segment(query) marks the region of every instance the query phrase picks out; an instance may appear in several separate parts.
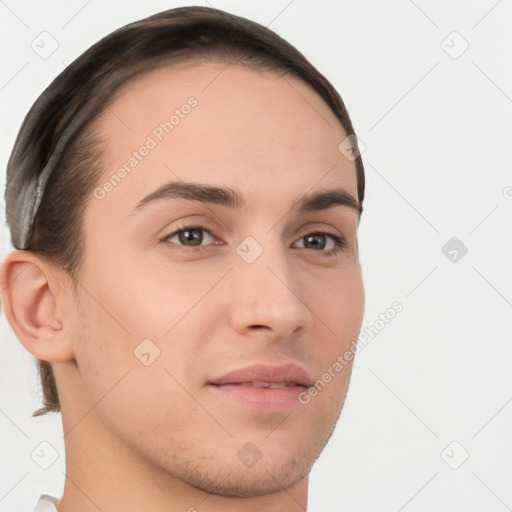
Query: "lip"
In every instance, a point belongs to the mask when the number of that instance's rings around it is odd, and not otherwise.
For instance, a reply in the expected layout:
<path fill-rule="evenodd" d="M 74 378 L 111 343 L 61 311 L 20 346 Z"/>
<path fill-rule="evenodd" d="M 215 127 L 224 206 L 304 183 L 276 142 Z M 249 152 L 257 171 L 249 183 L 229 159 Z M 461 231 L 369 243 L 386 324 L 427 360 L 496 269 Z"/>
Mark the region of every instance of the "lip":
<path fill-rule="evenodd" d="M 305 369 L 293 362 L 276 366 L 265 364 L 255 364 L 230 371 L 221 377 L 215 379 L 208 383 L 208 387 L 218 396 L 225 400 L 229 400 L 248 408 L 262 412 L 281 412 L 299 404 L 299 395 L 307 390 L 313 381 Z M 281 388 L 253 387 L 251 382 L 285 382 L 286 386 Z"/>
<path fill-rule="evenodd" d="M 313 384 L 312 379 L 304 368 L 294 363 L 288 363 L 276 366 L 265 364 L 255 364 L 230 371 L 222 377 L 212 380 L 209 384 L 219 385 L 236 384 L 247 382 L 293 382 L 302 386 L 308 387 Z"/>

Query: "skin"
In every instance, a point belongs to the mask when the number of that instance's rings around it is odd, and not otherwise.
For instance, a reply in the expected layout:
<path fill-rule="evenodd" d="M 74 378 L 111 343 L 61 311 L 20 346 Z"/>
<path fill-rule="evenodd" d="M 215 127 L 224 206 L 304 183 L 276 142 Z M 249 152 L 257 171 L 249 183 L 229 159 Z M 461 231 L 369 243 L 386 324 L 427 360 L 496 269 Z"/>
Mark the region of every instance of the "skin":
<path fill-rule="evenodd" d="M 274 364 L 293 361 L 305 367 L 316 382 L 359 335 L 364 309 L 364 292 L 356 240 L 359 214 L 344 205 L 299 215 L 291 208 L 297 197 L 326 188 L 341 187 L 357 199 L 356 166 L 337 149 L 346 134 L 330 109 L 308 85 L 295 78 L 250 69 L 237 64 L 198 63 L 189 67 L 157 69 L 123 88 L 95 125 L 106 141 L 105 176 L 107 180 L 144 142 L 154 128 L 194 95 L 199 104 L 103 199 L 89 198 L 83 224 L 86 237 L 85 262 L 79 277 L 78 297 L 72 295 L 69 276 L 29 251 L 12 251 L 1 266 L 4 310 L 15 333 L 30 354 L 53 363 L 61 403 L 66 452 L 66 478 L 63 496 L 57 502 L 58 511 L 236 511 L 302 511 L 307 507 L 308 473 L 332 434 L 341 411 L 349 385 L 351 364 L 344 368 L 306 405 L 298 404 L 286 412 L 260 413 L 213 394 L 205 383 L 232 370 L 256 362 Z M 182 199 L 171 199 L 152 203 L 136 213 L 131 213 L 138 201 L 163 184 L 181 180 L 235 189 L 248 200 L 246 210 Z M 325 249 L 308 247 L 306 235 L 324 230 L 343 236 L 347 246 L 330 258 L 324 255 L 333 245 L 333 239 L 324 238 Z M 204 224 L 202 248 L 181 243 L 177 235 L 166 241 L 159 240 L 187 224 Z M 263 248 L 263 253 L 250 265 L 234 249 L 249 235 Z M 144 339 L 151 339 L 161 354 L 147 367 L 132 353 Z M 248 469 L 236 454 L 249 441 L 262 453 L 261 459 Z"/>

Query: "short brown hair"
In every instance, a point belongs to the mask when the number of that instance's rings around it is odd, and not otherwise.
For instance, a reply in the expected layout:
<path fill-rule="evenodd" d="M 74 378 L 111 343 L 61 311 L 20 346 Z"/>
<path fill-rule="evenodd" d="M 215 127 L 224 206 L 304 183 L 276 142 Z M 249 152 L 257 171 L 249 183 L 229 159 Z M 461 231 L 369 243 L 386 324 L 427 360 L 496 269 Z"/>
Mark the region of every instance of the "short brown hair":
<path fill-rule="evenodd" d="M 229 63 L 236 62 L 250 67 L 299 78 L 311 86 L 329 106 L 348 135 L 356 134 L 341 97 L 333 86 L 296 48 L 269 29 L 257 23 L 224 11 L 208 7 L 190 6 L 171 9 L 127 25 L 109 34 L 91 47 L 68 66 L 39 97 L 25 118 L 8 163 L 6 197 L 7 220 L 14 246 L 13 228 L 19 220 L 19 204 L 23 199 L 23 186 L 12 185 L 8 195 L 9 184 L 42 172 L 64 136 L 68 140 L 48 179 L 35 216 L 28 249 L 68 272 L 72 278 L 75 291 L 84 251 L 83 215 L 90 195 L 98 182 L 103 171 L 101 157 L 104 146 L 92 123 L 104 111 L 116 91 L 131 80 L 161 66 L 182 61 L 209 60 Z M 61 409 L 51 363 L 37 359 L 43 395 L 43 407 L 34 412 L 33 417 Z M 364 199 L 365 179 L 362 159 L 359 153 L 355 160 L 358 198 L 361 208 Z"/>

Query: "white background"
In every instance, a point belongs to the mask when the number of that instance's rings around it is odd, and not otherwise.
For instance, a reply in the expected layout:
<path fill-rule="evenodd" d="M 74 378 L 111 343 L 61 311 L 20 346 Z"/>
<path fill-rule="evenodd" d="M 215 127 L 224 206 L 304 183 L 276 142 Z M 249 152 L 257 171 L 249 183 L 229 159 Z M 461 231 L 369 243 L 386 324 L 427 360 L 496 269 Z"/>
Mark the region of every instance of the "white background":
<path fill-rule="evenodd" d="M 358 234 L 367 299 L 363 327 L 369 326 L 397 300 L 404 309 L 356 357 L 351 387 L 338 427 L 310 476 L 310 512 L 506 511 L 512 509 L 512 328 L 512 157 L 512 0 L 452 1 L 399 0 L 387 1 L 216 1 L 199 3 L 239 14 L 267 26 L 295 45 L 337 87 L 349 111 L 357 134 L 367 147 L 363 154 L 367 182 L 365 209 Z M 5 167 L 20 124 L 34 100 L 62 69 L 98 39 L 124 24 L 169 8 L 192 4 L 168 1 L 26 1 L 0 0 L 1 65 L 0 70 L 0 155 L 2 192 L 5 185 Z M 17 340 L 5 319 L 1 316 L 0 371 L 0 510 L 16 512 L 31 510 L 42 492 L 60 496 L 64 481 L 64 449 L 59 415 L 30 419 L 41 398 L 34 361 Z M 45 439 L 61 454 L 49 469 L 41 469 L 29 455 Z M 60 46 L 48 59 L 41 59 L 30 46 L 43 30 L 49 32 Z M 469 252 L 453 263 L 441 249 L 454 236 L 467 246 Z M 3 191 L 1 195 L 1 257 L 12 249 L 5 225 Z"/>

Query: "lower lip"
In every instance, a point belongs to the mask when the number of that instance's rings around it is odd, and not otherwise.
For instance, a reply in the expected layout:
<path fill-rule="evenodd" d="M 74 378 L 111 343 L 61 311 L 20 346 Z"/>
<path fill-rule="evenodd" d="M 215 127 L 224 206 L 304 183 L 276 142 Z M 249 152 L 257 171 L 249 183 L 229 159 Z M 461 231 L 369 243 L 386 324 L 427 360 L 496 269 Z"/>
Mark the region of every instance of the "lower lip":
<path fill-rule="evenodd" d="M 224 385 L 208 385 L 213 391 L 229 399 L 232 399 L 244 406 L 266 412 L 278 412 L 286 410 L 299 404 L 299 395 L 308 389 L 304 386 L 300 385 L 280 388 L 262 388 L 232 384 Z"/>

